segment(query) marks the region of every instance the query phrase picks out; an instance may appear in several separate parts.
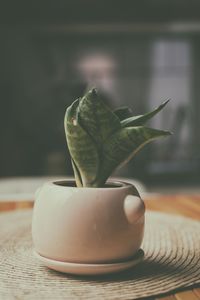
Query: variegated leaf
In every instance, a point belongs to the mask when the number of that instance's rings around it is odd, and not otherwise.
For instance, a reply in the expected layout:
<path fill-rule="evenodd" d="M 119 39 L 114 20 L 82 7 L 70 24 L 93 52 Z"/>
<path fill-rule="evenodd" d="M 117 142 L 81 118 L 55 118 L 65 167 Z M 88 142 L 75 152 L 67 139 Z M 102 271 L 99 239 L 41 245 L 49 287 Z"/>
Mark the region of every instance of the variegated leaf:
<path fill-rule="evenodd" d="M 119 107 L 121 108 L 116 109 L 113 111 L 117 116 L 120 120 L 121 121 L 132 116 L 132 112 L 131 109 L 125 106 L 123 107 Z"/>
<path fill-rule="evenodd" d="M 143 125 L 150 119 L 163 109 L 167 104 L 170 100 L 168 100 L 166 101 L 158 107 L 152 111 L 148 113 L 143 115 L 133 116 L 123 120 L 121 122 L 122 127 L 139 126 Z"/>
<path fill-rule="evenodd" d="M 144 145 L 157 138 L 167 136 L 171 134 L 170 132 L 166 131 L 158 130 L 141 126 L 139 127 L 131 127 L 123 128 L 115 133 L 105 142 L 103 152 L 103 160 L 101 166 L 101 173 L 99 176 L 99 183 L 100 185 L 107 180 L 110 175 L 117 167 L 123 163 L 125 163 L 133 157 Z"/>
<path fill-rule="evenodd" d="M 81 126 L 79 122 L 78 112 L 77 110 L 79 103 L 79 98 L 67 109 L 65 116 L 65 129 L 68 146 L 71 156 L 74 162 L 74 167 L 76 167 L 78 172 L 79 180 L 83 186 L 91 186 L 93 181 L 95 181 L 96 177 L 98 173 L 99 163 L 99 158 L 97 149 L 95 144 L 91 138 L 85 130 Z"/>
<path fill-rule="evenodd" d="M 120 129 L 121 127 L 120 121 L 118 117 L 107 107 L 99 97 L 95 89 L 94 88 L 89 91 L 86 94 L 80 101 L 79 108 L 78 108 L 80 119 L 80 123 L 81 125 L 95 142 L 100 150 L 102 147 L 102 143 L 114 132 Z"/>
<path fill-rule="evenodd" d="M 77 187 L 81 187 L 83 186 L 81 176 L 79 170 L 76 165 L 72 158 L 71 157 L 71 161 L 74 173 L 76 183 Z"/>

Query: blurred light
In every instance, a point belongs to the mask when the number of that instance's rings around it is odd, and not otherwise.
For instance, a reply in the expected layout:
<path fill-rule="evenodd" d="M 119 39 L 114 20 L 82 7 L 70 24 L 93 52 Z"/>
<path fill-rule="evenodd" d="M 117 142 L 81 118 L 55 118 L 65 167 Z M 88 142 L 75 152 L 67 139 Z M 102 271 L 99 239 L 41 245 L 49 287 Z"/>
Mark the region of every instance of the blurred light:
<path fill-rule="evenodd" d="M 90 77 L 97 73 L 101 76 L 103 76 L 105 74 L 110 74 L 114 71 L 115 67 L 116 66 L 114 61 L 113 58 L 106 55 L 100 54 L 94 54 L 81 58 L 80 62 L 78 63 L 78 67 L 81 73 L 83 73 L 84 76 L 90 76 Z"/>
<path fill-rule="evenodd" d="M 114 75 L 116 68 L 116 63 L 113 57 L 110 57 L 109 55 L 98 53 L 95 53 L 88 55 L 81 58 L 77 65 L 78 70 L 82 76 L 89 86 L 95 86 L 110 94 L 113 90 L 114 86 Z"/>

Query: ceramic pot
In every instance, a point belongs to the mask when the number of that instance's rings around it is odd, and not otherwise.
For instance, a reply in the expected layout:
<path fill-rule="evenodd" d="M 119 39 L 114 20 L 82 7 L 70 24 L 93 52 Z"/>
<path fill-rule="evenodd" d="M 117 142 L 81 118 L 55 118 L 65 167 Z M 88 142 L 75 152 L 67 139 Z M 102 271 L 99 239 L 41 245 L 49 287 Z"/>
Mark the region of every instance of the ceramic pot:
<path fill-rule="evenodd" d="M 59 181 L 55 182 L 47 183 L 36 192 L 32 224 L 32 234 L 35 251 L 42 256 L 55 260 L 66 262 L 81 263 L 102 263 L 122 261 L 131 257 L 137 252 L 141 245 L 144 231 L 144 215 L 145 209 L 144 204 L 135 187 L 131 184 L 120 182 L 109 183 L 103 188 L 79 188 L 75 187 L 75 183 L 71 181 Z"/>

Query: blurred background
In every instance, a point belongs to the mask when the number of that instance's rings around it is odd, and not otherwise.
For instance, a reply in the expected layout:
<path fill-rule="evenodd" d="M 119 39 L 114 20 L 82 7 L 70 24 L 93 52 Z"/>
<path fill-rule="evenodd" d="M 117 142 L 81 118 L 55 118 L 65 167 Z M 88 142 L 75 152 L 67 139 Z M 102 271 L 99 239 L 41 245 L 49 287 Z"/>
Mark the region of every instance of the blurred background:
<path fill-rule="evenodd" d="M 0 178 L 19 176 L 60 176 L 72 175 L 72 169 L 64 135 L 63 120 L 66 108 L 78 97 L 82 95 L 88 85 L 95 86 L 103 91 L 113 108 L 126 105 L 132 108 L 135 114 L 145 113 L 170 98 L 171 102 L 149 125 L 159 128 L 171 130 L 175 134 L 171 137 L 148 145 L 125 167 L 115 174 L 138 179 L 151 188 L 155 186 L 198 186 L 200 179 L 200 32 L 200 2 L 191 0 L 162 1 L 158 0 L 141 1 L 94 1 L 90 0 L 56 1 L 37 1 L 11 1 L 1 2 L 0 17 L 0 36 L 1 40 L 0 59 Z"/>

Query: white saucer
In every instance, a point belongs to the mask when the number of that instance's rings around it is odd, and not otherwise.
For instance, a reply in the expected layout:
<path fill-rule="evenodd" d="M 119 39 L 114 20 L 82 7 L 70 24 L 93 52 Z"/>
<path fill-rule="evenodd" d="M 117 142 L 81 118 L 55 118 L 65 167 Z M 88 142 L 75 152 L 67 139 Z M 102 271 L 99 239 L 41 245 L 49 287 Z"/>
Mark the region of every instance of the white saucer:
<path fill-rule="evenodd" d="M 91 264 L 75 263 L 58 261 L 49 259 L 40 255 L 35 251 L 34 250 L 34 255 L 46 266 L 51 269 L 61 272 L 70 274 L 83 275 L 96 275 L 112 273 L 123 271 L 136 265 L 142 261 L 144 256 L 144 252 L 141 248 L 134 257 L 130 258 L 130 259 L 123 262 L 98 264 Z"/>

